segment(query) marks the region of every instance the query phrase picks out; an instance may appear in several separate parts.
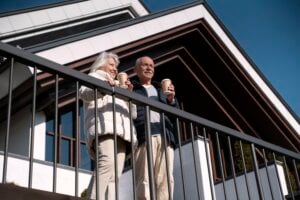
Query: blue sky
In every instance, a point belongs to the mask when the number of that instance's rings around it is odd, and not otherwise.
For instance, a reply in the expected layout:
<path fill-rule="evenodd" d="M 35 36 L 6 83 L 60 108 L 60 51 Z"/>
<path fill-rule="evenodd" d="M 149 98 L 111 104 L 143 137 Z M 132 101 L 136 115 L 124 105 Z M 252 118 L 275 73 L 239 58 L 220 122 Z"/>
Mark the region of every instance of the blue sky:
<path fill-rule="evenodd" d="M 215 13 L 240 45 L 275 89 L 283 98 L 298 117 L 300 116 L 300 59 L 300 0 L 253 0 L 249 1 L 243 0 L 206 0 Z M 191 2 L 194 0 L 144 0 L 145 5 L 147 5 L 150 10 L 154 12 Z M 13 8 L 17 6 L 29 6 L 33 3 L 39 5 L 49 2 L 58 2 L 64 0 L 0 0 L 0 11 L 2 11 Z"/>
<path fill-rule="evenodd" d="M 298 117 L 300 116 L 300 30 L 300 0 L 291 0 L 287 1 L 281 0 L 253 0 L 249 1 L 241 0 L 206 0 L 206 1 L 236 40 L 279 94 L 283 98 Z M 150 0 L 143 1 L 153 10 L 157 11 L 175 4 L 178 5 L 188 2 L 193 2 L 190 0 L 170 0 L 166 1 Z"/>

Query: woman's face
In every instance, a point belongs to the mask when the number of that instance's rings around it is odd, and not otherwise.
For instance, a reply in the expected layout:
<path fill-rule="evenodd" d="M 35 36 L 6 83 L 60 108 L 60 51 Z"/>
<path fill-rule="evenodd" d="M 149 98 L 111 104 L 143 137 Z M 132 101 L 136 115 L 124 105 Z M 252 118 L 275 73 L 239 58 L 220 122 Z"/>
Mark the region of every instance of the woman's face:
<path fill-rule="evenodd" d="M 117 72 L 117 68 L 115 60 L 113 58 L 109 58 L 107 61 L 106 65 L 101 69 L 106 72 L 110 75 L 112 79 L 115 79 L 116 76 L 118 71 Z"/>

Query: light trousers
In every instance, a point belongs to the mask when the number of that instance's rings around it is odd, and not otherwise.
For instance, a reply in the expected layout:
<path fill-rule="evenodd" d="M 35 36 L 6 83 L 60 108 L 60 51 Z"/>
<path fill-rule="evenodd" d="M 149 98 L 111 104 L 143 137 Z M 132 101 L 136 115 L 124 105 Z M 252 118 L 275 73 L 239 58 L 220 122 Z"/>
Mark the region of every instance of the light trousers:
<path fill-rule="evenodd" d="M 98 150 L 98 172 L 99 182 L 98 187 L 99 193 L 99 200 L 115 200 L 115 173 L 114 150 L 114 135 L 105 136 L 107 135 L 99 137 Z M 124 164 L 126 153 L 126 142 L 122 139 L 118 137 L 117 144 L 117 163 L 118 179 L 121 176 Z M 88 199 L 96 199 L 96 169 L 95 169 L 88 188 Z"/>
<path fill-rule="evenodd" d="M 153 168 L 155 186 L 156 194 L 156 200 L 169 200 L 169 195 L 171 195 L 170 198 L 173 199 L 174 181 L 173 173 L 174 163 L 174 150 L 171 145 L 168 145 L 166 149 L 168 156 L 167 155 L 168 161 L 168 166 L 166 166 L 165 151 L 164 145 L 164 141 L 160 135 L 156 135 L 151 137 L 152 142 Z M 147 153 L 146 145 L 142 144 L 135 152 L 136 177 L 136 184 L 137 200 L 150 200 L 150 195 L 148 170 Z M 168 170 L 169 178 L 170 194 L 168 188 L 168 180 L 167 171 Z"/>

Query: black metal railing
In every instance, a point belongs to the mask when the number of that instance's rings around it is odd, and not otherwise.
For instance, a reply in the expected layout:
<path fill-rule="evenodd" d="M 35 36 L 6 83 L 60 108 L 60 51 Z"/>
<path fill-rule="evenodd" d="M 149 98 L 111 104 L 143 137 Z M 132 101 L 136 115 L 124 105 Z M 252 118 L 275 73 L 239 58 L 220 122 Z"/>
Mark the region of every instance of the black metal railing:
<path fill-rule="evenodd" d="M 178 147 L 176 151 L 178 168 L 176 172 L 179 178 L 175 179 L 176 194 L 175 199 L 285 199 L 287 194 L 290 199 L 295 199 L 300 189 L 299 173 L 300 169 L 300 154 L 250 136 L 205 119 L 160 103 L 120 88 L 111 87 L 105 83 L 80 72 L 55 63 L 6 44 L 0 43 L 0 56 L 5 57 L 5 61 L 2 65 L 2 70 L 9 70 L 7 93 L 0 101 L 1 111 L 0 123 L 5 125 L 6 129 L 0 131 L 5 134 L 3 148 L 2 183 L 7 183 L 8 162 L 11 141 L 12 117 L 18 112 L 18 108 L 12 108 L 16 105 L 22 106 L 30 105 L 31 116 L 23 116 L 31 119 L 31 127 L 28 158 L 29 166 L 28 187 L 33 188 L 32 179 L 34 171 L 33 164 L 38 160 L 34 158 L 36 127 L 36 111 L 51 108 L 55 111 L 50 112 L 54 121 L 53 160 L 52 164 L 53 170 L 52 191 L 57 193 L 57 170 L 60 165 L 61 150 L 59 141 L 60 135 L 59 114 L 65 102 L 72 102 L 75 106 L 75 136 L 76 140 L 74 157 L 75 161 L 73 168 L 75 172 L 75 191 L 74 196 L 80 196 L 79 185 L 80 136 L 79 117 L 80 104 L 78 92 L 80 86 L 86 86 L 94 90 L 94 97 L 96 102 L 98 90 L 115 98 L 120 98 L 132 104 L 144 106 L 147 114 L 145 118 L 147 126 L 147 143 L 150 184 L 150 192 L 152 199 L 156 199 L 156 193 L 153 178 L 153 169 L 151 160 L 150 123 L 149 115 L 150 111 L 156 111 L 161 113 L 162 119 L 167 115 L 176 119 L 175 125 L 177 130 L 178 142 Z M 14 84 L 15 80 L 14 72 L 16 67 L 32 68 L 32 76 L 28 77 L 29 87 L 21 86 L 16 88 Z M 39 83 L 39 76 L 46 73 L 54 80 L 43 88 Z M 51 104 L 40 105 L 37 99 L 43 99 L 49 91 L 55 94 Z M 131 159 L 132 175 L 132 199 L 137 199 L 135 195 L 135 171 L 137 167 Z M 22 94 L 22 87 L 26 89 L 26 94 L 31 95 L 31 100 L 15 103 Z M 70 83 L 75 84 L 75 90 L 67 90 Z M 116 188 L 116 199 L 120 198 L 118 186 Z M 163 124 L 163 132 L 162 137 L 166 139 L 165 130 L 165 124 Z M 96 175 L 96 185 L 102 184 Z M 114 150 L 117 151 L 116 135 Z M 189 178 L 189 174 L 194 174 L 193 179 Z M 135 148 L 131 146 L 132 156 Z M 24 65 L 15 66 L 16 62 Z M 131 138 L 133 125 L 131 122 Z M 186 134 L 183 141 L 182 133 Z M 186 163 L 192 162 L 191 167 Z M 116 179 L 116 186 L 120 181 Z M 95 108 L 95 115 L 97 118 L 97 112 Z M 115 173 L 118 171 L 115 165 Z M 187 157 L 186 152 L 190 152 Z M 72 97 L 68 98 L 69 93 Z M 96 164 L 98 158 L 96 155 Z M 96 136 L 96 144 L 98 139 Z"/>

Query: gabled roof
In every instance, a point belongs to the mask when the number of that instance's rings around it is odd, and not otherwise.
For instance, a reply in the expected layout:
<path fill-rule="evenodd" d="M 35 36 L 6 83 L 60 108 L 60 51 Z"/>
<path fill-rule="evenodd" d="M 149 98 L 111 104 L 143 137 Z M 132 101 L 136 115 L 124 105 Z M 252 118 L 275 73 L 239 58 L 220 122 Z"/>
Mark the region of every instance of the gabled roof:
<path fill-rule="evenodd" d="M 264 93 L 278 110 L 287 120 L 296 131 L 300 135 L 300 128 L 299 121 L 297 121 L 296 117 L 278 95 L 262 75 L 255 65 L 245 53 L 241 49 L 218 19 L 216 17 L 209 8 L 207 4 L 199 2 L 195 2 L 188 5 L 175 9 L 159 13 L 138 18 L 129 22 L 117 25 L 88 34 L 67 40 L 65 44 L 61 43 L 56 48 L 54 43 L 46 49 L 36 53 L 36 54 L 62 64 L 66 64 L 92 56 L 102 51 L 119 47 L 150 36 L 190 23 L 197 20 L 204 20 L 223 44 L 233 56 L 247 74 Z M 36 51 L 40 49 L 32 49 L 32 51 Z"/>
<path fill-rule="evenodd" d="M 184 109 L 188 111 L 251 135 L 258 137 L 296 151 L 300 152 L 300 126 L 298 118 L 270 84 L 243 50 L 239 46 L 226 29 L 213 13 L 205 2 L 195 2 L 190 4 L 167 11 L 141 17 L 84 34 L 75 36 L 46 45 L 28 49 L 38 55 L 59 63 L 79 70 L 86 71 L 99 52 L 111 50 L 119 54 L 121 59 L 120 70 L 124 70 L 132 74 L 132 69 L 135 60 L 138 56 L 147 55 L 153 57 L 156 63 L 156 74 L 158 79 L 167 76 L 175 81 L 176 93 L 182 101 Z M 186 89 L 187 85 L 192 85 L 193 90 L 192 94 Z"/>

